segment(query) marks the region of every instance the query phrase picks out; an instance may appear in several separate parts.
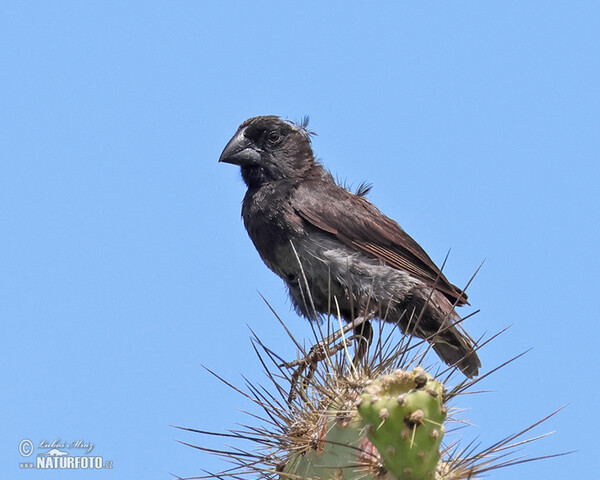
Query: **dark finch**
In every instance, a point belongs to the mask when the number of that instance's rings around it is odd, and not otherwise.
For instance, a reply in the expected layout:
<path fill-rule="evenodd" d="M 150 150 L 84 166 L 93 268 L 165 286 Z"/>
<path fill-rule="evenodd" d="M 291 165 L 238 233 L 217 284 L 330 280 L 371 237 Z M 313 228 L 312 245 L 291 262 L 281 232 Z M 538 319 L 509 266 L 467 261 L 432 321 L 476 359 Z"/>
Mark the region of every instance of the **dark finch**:
<path fill-rule="evenodd" d="M 320 314 L 337 313 L 336 300 L 343 318 L 349 322 L 360 315 L 399 324 L 403 331 L 427 340 L 445 363 L 458 366 L 468 377 L 477 375 L 480 364 L 473 341 L 456 323 L 460 318 L 453 308 L 468 303 L 466 294 L 448 281 L 421 247 L 395 222 L 384 215 L 364 197 L 364 191 L 354 194 L 339 185 L 314 157 L 306 125 L 298 125 L 275 116 L 261 116 L 245 120 L 223 151 L 218 161 L 239 165 L 248 189 L 243 201 L 242 216 L 248 233 L 265 264 L 285 281 L 294 306 L 299 313 L 312 320 Z"/>

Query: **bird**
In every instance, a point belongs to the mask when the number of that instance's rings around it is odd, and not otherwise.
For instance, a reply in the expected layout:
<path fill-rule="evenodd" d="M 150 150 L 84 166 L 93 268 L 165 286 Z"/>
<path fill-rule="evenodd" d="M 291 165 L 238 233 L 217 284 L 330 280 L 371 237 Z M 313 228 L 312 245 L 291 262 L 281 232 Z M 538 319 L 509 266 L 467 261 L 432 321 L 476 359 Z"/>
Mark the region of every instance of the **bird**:
<path fill-rule="evenodd" d="M 402 332 L 426 340 L 444 363 L 459 368 L 468 378 L 477 377 L 481 363 L 476 351 L 477 344 L 460 325 L 461 319 L 454 308 L 468 304 L 466 293 L 451 283 L 420 246 L 393 220 L 382 213 L 366 196 L 371 186 L 363 185 L 354 193 L 342 186 L 314 155 L 308 121 L 295 123 L 275 115 L 265 115 L 247 119 L 241 124 L 220 155 L 219 162 L 238 165 L 247 190 L 242 203 L 242 220 L 249 236 L 265 265 L 281 278 L 286 286 L 294 309 L 309 320 L 315 321 L 331 313 L 338 314 L 348 323 L 358 316 L 399 325 Z M 372 326 L 367 322 L 357 329 L 370 343 L 372 336 Z"/>

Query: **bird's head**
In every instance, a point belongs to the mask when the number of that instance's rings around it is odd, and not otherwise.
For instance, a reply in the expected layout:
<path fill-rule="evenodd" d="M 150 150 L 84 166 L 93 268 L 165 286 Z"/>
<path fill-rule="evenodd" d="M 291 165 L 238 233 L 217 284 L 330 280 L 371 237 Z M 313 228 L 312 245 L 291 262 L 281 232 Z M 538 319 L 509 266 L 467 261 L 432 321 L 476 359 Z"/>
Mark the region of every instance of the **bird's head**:
<path fill-rule="evenodd" d="M 243 179 L 249 187 L 257 187 L 269 181 L 288 180 L 292 181 L 301 177 L 302 172 L 309 168 L 315 163 L 310 141 L 310 134 L 306 128 L 306 123 L 299 125 L 283 120 L 276 116 L 261 116 L 247 119 L 241 124 L 236 133 L 226 145 L 218 161 L 233 164 L 240 166 Z"/>

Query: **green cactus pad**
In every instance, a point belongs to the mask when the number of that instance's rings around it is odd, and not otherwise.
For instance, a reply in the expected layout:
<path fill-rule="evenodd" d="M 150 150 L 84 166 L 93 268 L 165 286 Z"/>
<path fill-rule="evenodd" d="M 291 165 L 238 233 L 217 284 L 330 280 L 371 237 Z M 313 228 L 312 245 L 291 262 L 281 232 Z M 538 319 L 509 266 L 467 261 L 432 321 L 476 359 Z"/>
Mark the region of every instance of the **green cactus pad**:
<path fill-rule="evenodd" d="M 362 420 L 355 410 L 341 414 L 339 410 L 332 408 L 321 415 L 317 427 L 306 433 L 295 442 L 301 449 L 298 453 L 291 455 L 279 479 L 318 479 L 353 480 L 359 478 L 363 480 L 385 480 L 385 471 L 379 476 L 380 470 L 377 455 L 371 452 L 375 449 L 365 436 L 365 429 Z"/>
<path fill-rule="evenodd" d="M 409 372 L 400 370 L 375 380 L 365 388 L 357 409 L 367 426 L 367 436 L 379 452 L 384 466 L 393 477 L 399 480 L 435 480 L 436 468 L 440 459 L 439 447 L 444 433 L 443 423 L 446 417 L 446 409 L 443 404 L 444 390 L 442 384 L 434 379 L 421 368 Z"/>

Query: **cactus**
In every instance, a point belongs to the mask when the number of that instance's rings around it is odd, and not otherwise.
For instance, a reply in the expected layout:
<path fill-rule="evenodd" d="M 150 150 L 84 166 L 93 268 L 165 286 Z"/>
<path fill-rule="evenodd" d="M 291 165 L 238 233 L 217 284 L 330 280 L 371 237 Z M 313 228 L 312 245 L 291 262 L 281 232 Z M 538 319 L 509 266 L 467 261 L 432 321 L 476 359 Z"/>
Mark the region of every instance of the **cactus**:
<path fill-rule="evenodd" d="M 359 477 L 369 480 L 376 478 L 379 471 L 379 463 L 371 461 L 372 457 L 365 453 L 373 449 L 366 438 L 364 426 L 356 411 L 343 413 L 332 408 L 325 411 L 320 417 L 314 432 L 314 441 L 303 442 L 302 435 L 298 436 L 292 429 L 290 435 L 298 445 L 303 445 L 299 452 L 291 455 L 286 461 L 281 478 L 306 478 L 317 479 L 334 478 L 338 480 L 349 480 L 357 478 L 357 473 L 362 473 Z"/>
<path fill-rule="evenodd" d="M 398 480 L 434 480 L 437 466 L 440 460 L 440 446 L 444 432 L 443 423 L 446 417 L 447 409 L 444 405 L 443 395 L 444 391 L 442 384 L 436 381 L 420 367 L 410 372 L 399 370 L 391 374 L 378 378 L 365 388 L 358 410 L 367 427 L 368 438 L 380 453 L 385 468 Z"/>
<path fill-rule="evenodd" d="M 325 360 L 312 365 L 304 376 L 281 365 L 281 359 L 254 336 L 255 349 L 274 387 L 274 394 L 247 381 L 247 394 L 230 383 L 224 382 L 251 400 L 261 409 L 265 427 L 250 426 L 223 434 L 229 441 L 233 438 L 256 445 L 257 449 L 233 448 L 229 451 L 196 447 L 225 457 L 236 466 L 205 478 L 245 478 L 273 480 L 474 480 L 494 469 L 520 463 L 522 458 L 510 459 L 511 452 L 532 440 L 521 440 L 521 436 L 551 416 L 478 452 L 459 448 L 456 439 L 444 445 L 445 423 L 456 421 L 447 405 L 469 389 L 479 380 L 464 380 L 449 388 L 418 366 L 423 356 L 404 339 L 393 345 L 389 337 L 385 337 L 359 365 L 352 363 L 344 338 L 337 348 L 332 348 Z M 212 436 L 216 433 L 191 429 L 184 429 Z M 297 394 L 288 397 L 290 389 Z M 454 378 L 452 372 L 445 380 Z M 261 415 L 251 414 L 254 419 Z"/>
<path fill-rule="evenodd" d="M 302 478 L 371 479 L 394 478 L 400 480 L 432 480 L 436 478 L 436 469 L 440 460 L 440 446 L 444 431 L 443 424 L 447 410 L 444 404 L 443 385 L 419 368 L 409 371 L 397 370 L 391 374 L 382 376 L 372 381 L 354 382 L 352 389 L 341 388 L 337 399 L 331 402 L 312 424 L 312 428 L 296 433 L 291 428 L 289 437 L 294 438 L 298 453 L 291 455 L 283 471 L 287 476 L 298 476 Z"/>

